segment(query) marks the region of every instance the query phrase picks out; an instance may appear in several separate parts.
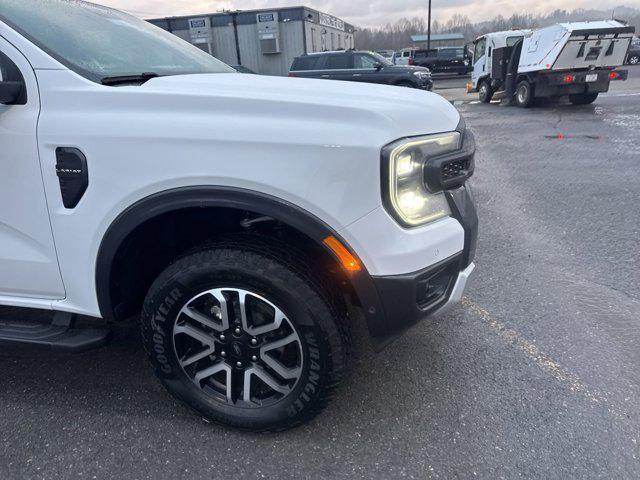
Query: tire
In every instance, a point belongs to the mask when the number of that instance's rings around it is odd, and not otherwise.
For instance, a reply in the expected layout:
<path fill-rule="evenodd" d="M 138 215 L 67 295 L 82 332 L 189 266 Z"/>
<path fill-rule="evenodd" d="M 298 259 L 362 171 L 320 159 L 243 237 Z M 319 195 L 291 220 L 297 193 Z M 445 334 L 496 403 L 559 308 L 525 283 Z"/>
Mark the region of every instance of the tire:
<path fill-rule="evenodd" d="M 304 272 L 315 271 L 304 266 L 296 268 L 284 252 L 228 240 L 181 258 L 163 272 L 153 285 L 144 303 L 142 318 L 143 341 L 156 374 L 169 392 L 208 420 L 243 430 L 258 431 L 280 431 L 302 424 L 317 415 L 327 404 L 344 374 L 350 347 L 343 317 L 329 293 Z M 240 299 L 244 297 L 245 313 L 241 314 Z"/>
<path fill-rule="evenodd" d="M 633 56 L 629 57 L 628 62 L 630 65 L 636 65 L 640 63 L 640 56 L 636 55 L 631 55 Z"/>
<path fill-rule="evenodd" d="M 493 96 L 493 92 L 490 85 L 489 81 L 483 80 L 481 82 L 478 90 L 479 94 L 479 98 L 480 102 L 485 103 L 490 103 Z"/>
<path fill-rule="evenodd" d="M 585 105 L 593 103 L 598 97 L 599 93 L 584 93 L 578 94 L 569 95 L 569 100 L 572 104 L 577 105 Z"/>
<path fill-rule="evenodd" d="M 533 103 L 534 96 L 533 91 L 533 87 L 527 80 L 523 80 L 517 85 L 515 94 L 516 104 L 521 107 L 526 108 L 530 107 Z"/>

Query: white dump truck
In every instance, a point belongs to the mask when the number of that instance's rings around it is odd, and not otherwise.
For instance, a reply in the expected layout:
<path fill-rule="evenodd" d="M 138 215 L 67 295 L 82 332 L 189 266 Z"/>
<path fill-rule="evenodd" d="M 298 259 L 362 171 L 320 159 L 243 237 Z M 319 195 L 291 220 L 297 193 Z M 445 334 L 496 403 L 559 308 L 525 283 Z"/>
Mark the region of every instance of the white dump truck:
<path fill-rule="evenodd" d="M 567 96 L 573 104 L 589 104 L 596 100 L 599 93 L 608 91 L 611 81 L 626 80 L 628 72 L 616 68 L 623 65 L 636 29 L 616 19 L 591 22 L 563 23 L 536 30 L 513 30 L 486 34 L 475 41 L 472 79 L 467 92 L 478 92 L 480 101 L 487 103 L 494 99 L 508 99 L 523 107 L 529 107 L 537 97 L 558 97 Z"/>

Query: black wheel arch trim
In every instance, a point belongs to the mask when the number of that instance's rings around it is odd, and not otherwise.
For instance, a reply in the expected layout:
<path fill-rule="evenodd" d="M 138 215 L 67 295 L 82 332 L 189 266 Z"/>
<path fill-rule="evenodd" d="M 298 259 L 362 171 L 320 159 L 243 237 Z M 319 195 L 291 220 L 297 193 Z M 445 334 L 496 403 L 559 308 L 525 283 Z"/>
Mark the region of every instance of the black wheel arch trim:
<path fill-rule="evenodd" d="M 209 186 L 192 186 L 172 189 L 157 193 L 140 200 L 125 210 L 114 220 L 105 233 L 98 251 L 95 274 L 96 288 L 98 303 L 102 317 L 108 321 L 114 321 L 116 317 L 111 296 L 111 282 L 112 266 L 117 253 L 125 240 L 135 229 L 147 221 L 166 213 L 191 208 L 223 207 L 249 211 L 258 214 L 268 216 L 298 230 L 319 244 L 335 258 L 335 254 L 322 241 L 331 234 L 357 257 L 357 254 L 338 233 L 318 217 L 291 203 L 270 195 L 246 189 L 231 187 Z M 381 301 L 372 278 L 364 266 L 360 272 L 346 274 L 362 307 L 372 338 L 381 342 L 388 336 L 387 323 Z"/>

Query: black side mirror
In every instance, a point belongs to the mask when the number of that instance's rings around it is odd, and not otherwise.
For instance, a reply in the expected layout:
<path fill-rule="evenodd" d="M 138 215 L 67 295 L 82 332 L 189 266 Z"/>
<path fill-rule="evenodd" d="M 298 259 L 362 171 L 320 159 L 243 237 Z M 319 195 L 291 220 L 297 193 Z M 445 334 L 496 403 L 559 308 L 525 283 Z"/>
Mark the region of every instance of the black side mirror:
<path fill-rule="evenodd" d="M 377 61 L 374 65 L 375 70 L 377 71 L 381 71 L 383 68 L 383 64 L 378 62 Z"/>
<path fill-rule="evenodd" d="M 0 81 L 0 104 L 9 105 L 17 105 L 26 104 L 25 86 L 23 82 L 15 81 Z"/>

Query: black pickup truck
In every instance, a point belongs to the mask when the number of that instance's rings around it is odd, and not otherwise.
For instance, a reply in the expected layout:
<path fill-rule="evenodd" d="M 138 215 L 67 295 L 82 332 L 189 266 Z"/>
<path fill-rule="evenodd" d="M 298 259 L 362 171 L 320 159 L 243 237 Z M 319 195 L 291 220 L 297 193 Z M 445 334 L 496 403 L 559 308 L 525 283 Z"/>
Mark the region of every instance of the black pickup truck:
<path fill-rule="evenodd" d="M 308 54 L 295 58 L 288 75 L 292 77 L 314 78 L 394 85 L 431 91 L 433 83 L 429 69 L 423 67 L 409 66 L 396 66 L 377 53 L 365 51 L 348 50 L 344 51 L 325 52 Z"/>
<path fill-rule="evenodd" d="M 445 47 L 441 48 L 428 50 L 416 50 L 413 59 L 415 65 L 422 66 L 428 68 L 434 73 L 456 73 L 461 75 L 469 73 L 471 70 L 470 62 L 463 47 Z"/>

